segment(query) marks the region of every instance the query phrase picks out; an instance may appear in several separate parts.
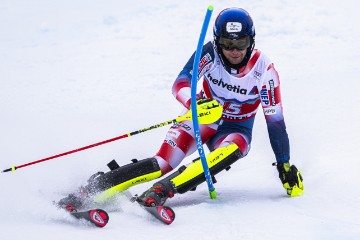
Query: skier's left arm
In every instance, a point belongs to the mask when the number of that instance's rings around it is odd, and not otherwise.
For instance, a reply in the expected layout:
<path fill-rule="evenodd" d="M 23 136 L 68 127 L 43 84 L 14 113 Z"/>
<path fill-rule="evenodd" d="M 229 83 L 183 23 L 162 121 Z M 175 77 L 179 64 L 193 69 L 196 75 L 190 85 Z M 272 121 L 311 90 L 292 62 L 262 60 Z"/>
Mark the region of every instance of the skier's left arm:
<path fill-rule="evenodd" d="M 283 110 L 281 98 L 279 76 L 272 63 L 267 68 L 261 82 L 261 86 L 260 97 L 263 110 L 267 124 L 269 136 L 272 148 L 275 154 L 277 163 L 277 169 L 279 173 L 279 177 L 282 183 L 284 188 L 289 196 L 293 197 L 302 195 L 304 191 L 303 179 L 299 170 L 293 165 L 289 164 L 290 156 L 289 139 L 287 133 L 283 114 Z"/>
<path fill-rule="evenodd" d="M 261 103 L 266 121 L 271 145 L 275 155 L 277 163 L 281 163 L 288 162 L 290 158 L 289 138 L 287 133 L 284 119 L 283 112 L 280 89 L 280 83 L 278 74 L 274 67 L 272 63 L 267 67 L 265 74 L 262 79 L 261 84 L 261 88 L 260 93 Z"/>

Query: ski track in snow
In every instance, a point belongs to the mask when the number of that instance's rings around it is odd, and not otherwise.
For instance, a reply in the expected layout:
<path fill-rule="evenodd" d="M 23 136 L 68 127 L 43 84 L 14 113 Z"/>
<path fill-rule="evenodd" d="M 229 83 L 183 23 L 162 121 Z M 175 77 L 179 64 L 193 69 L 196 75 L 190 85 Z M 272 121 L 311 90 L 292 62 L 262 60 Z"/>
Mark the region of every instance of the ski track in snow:
<path fill-rule="evenodd" d="M 196 47 L 206 8 L 210 4 L 215 7 L 206 40 L 212 40 L 212 25 L 217 14 L 225 7 L 238 6 L 247 9 L 254 19 L 256 30 L 256 46 L 272 59 L 280 75 L 285 116 L 291 147 L 291 161 L 300 168 L 304 176 L 305 194 L 299 198 L 287 198 L 272 164 L 275 160 L 268 139 L 264 118 L 259 110 L 254 127 L 252 149 L 247 157 L 238 161 L 229 171 L 218 174 L 216 188 L 219 198 L 210 201 L 205 183 L 198 187 L 197 191 L 175 196 L 167 202 L 176 211 L 176 220 L 172 225 L 166 226 L 154 220 L 144 211 L 121 196 L 107 207 L 110 211 L 110 222 L 104 229 L 95 228 L 74 219 L 63 211 L 56 209 L 52 203 L 85 182 L 92 173 L 107 170 L 106 163 L 115 158 L 122 166 L 134 158 L 141 159 L 153 155 L 158 149 L 167 131 L 166 127 L 89 150 L 18 170 L 14 173 L 0 173 L 1 239 L 11 240 L 30 239 L 153 239 L 318 239 L 360 239 L 360 191 L 358 187 L 360 127 L 358 121 L 360 115 L 356 105 L 360 100 L 358 92 L 360 85 L 358 70 L 360 30 L 354 24 L 360 20 L 354 0 L 336 1 L 285 1 L 279 0 L 263 1 L 181 1 L 139 0 L 130 4 L 125 1 L 88 1 L 80 0 L 71 2 L 36 0 L 5 0 L 0 3 L 0 91 L 1 133 L 0 170 L 19 165 L 114 137 L 174 118 L 182 108 L 171 95 L 171 84 Z M 133 194 L 140 193 L 149 187 L 151 182 L 129 189 Z M 195 153 L 183 161 L 184 165 L 196 157 Z"/>

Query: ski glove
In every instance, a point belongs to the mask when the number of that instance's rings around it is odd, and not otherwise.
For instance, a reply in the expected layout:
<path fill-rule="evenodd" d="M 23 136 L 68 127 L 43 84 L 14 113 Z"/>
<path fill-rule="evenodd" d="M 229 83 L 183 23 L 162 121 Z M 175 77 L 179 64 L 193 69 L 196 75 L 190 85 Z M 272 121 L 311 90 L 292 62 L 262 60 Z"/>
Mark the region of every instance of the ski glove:
<path fill-rule="evenodd" d="M 289 162 L 285 163 L 283 163 L 277 164 L 277 169 L 279 173 L 279 177 L 288 195 L 291 197 L 299 196 L 303 194 L 304 188 L 303 179 L 299 170 L 293 165 L 291 165 L 291 167 Z"/>

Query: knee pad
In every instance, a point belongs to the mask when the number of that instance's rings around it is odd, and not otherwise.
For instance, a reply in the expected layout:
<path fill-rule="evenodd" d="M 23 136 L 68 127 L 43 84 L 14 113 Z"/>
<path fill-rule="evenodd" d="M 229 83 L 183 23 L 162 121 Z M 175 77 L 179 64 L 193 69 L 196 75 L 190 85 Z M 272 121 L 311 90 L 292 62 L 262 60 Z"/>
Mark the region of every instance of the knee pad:
<path fill-rule="evenodd" d="M 174 188 L 175 192 L 180 193 L 184 193 L 195 188 L 206 180 L 204 175 L 204 171 L 200 159 L 196 159 L 196 160 L 184 169 L 181 169 L 175 177 L 170 180 L 171 183 Z M 232 144 L 227 146 L 216 149 L 210 153 L 206 156 L 206 160 L 212 177 L 223 170 L 228 168 L 232 164 L 243 156 L 236 144 Z"/>
<path fill-rule="evenodd" d="M 123 191 L 131 187 L 140 183 L 147 182 L 160 177 L 162 174 L 156 158 L 150 158 L 142 160 L 138 161 L 134 161 L 133 163 L 118 167 L 113 170 L 101 175 L 89 183 L 88 188 L 92 190 L 95 194 L 95 202 L 101 202 L 106 200 L 112 197 L 118 193 Z"/>

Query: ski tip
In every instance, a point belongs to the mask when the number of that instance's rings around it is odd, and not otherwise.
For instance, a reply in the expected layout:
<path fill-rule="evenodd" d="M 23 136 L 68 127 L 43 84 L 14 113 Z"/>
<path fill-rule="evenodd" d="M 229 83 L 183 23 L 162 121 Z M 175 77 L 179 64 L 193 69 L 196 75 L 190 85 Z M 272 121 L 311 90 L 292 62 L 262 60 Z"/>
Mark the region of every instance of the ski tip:
<path fill-rule="evenodd" d="M 109 216 L 106 211 L 105 211 L 101 209 L 93 209 L 95 210 L 90 210 L 89 214 L 90 216 L 91 222 L 96 225 L 94 226 L 101 227 L 105 227 L 109 220 Z"/>
<path fill-rule="evenodd" d="M 175 213 L 170 207 L 164 206 L 159 206 L 157 209 L 159 216 L 161 221 L 168 225 L 170 225 L 175 219 Z"/>
<path fill-rule="evenodd" d="M 163 223 L 169 225 L 175 220 L 175 213 L 170 207 L 164 206 L 156 206 L 150 207 L 146 206 L 142 206 L 142 207 L 159 220 Z"/>

